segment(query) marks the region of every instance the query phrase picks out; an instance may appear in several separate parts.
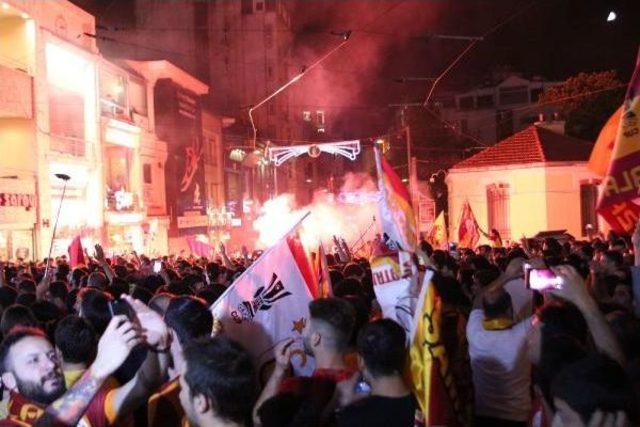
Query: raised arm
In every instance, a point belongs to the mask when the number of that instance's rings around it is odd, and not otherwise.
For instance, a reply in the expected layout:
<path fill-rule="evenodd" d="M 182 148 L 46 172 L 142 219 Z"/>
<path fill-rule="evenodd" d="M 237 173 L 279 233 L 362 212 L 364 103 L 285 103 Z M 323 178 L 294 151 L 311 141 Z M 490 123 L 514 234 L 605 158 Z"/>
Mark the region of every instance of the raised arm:
<path fill-rule="evenodd" d="M 282 381 L 287 377 L 290 366 L 290 362 L 292 354 L 292 349 L 293 339 L 283 341 L 276 346 L 274 350 L 275 356 L 275 367 L 267 383 L 261 393 L 254 407 L 253 414 L 254 426 L 260 426 L 261 424 L 258 415 L 258 411 L 264 402 L 278 393 Z"/>
<path fill-rule="evenodd" d="M 626 360 L 618 342 L 610 328 L 604 316 L 600 311 L 597 304 L 588 291 L 584 281 L 572 266 L 565 265 L 562 265 L 552 268 L 556 275 L 562 278 L 562 284 L 559 288 L 552 291 L 553 294 L 563 299 L 572 303 L 580 310 L 586 321 L 596 347 L 601 352 L 607 355 L 618 362 L 621 366 L 625 366 Z"/>
<path fill-rule="evenodd" d="M 114 316 L 99 341 L 96 359 L 80 379 L 60 398 L 47 407 L 44 413 L 37 421 L 36 426 L 69 426 L 76 425 L 80 420 L 89 406 L 93 398 L 107 378 L 124 362 L 133 348 L 142 342 L 142 337 L 139 330 L 124 316 Z"/>
<path fill-rule="evenodd" d="M 100 244 L 96 244 L 95 247 L 96 254 L 95 258 L 103 269 L 106 275 L 110 282 L 114 282 L 113 281 L 116 277 L 116 276 L 112 268 L 107 261 L 102 247 Z"/>
<path fill-rule="evenodd" d="M 125 295 L 123 298 L 132 306 L 136 313 L 149 349 L 145 360 L 133 379 L 114 391 L 114 411 L 118 417 L 128 413 L 142 403 L 165 381 L 169 363 L 169 355 L 170 337 L 167 327 L 160 316 L 141 302 Z"/>
<path fill-rule="evenodd" d="M 225 246 L 222 242 L 219 245 L 219 251 L 225 268 L 232 270 L 235 270 L 235 268 L 230 260 L 227 255 Z"/>
<path fill-rule="evenodd" d="M 505 286 L 510 281 L 523 276 L 524 272 L 523 267 L 525 260 L 522 258 L 514 258 L 508 265 L 505 271 L 501 273 L 499 277 L 478 292 L 474 298 L 473 305 L 473 309 L 482 309 L 482 301 L 485 294 L 496 291 Z"/>

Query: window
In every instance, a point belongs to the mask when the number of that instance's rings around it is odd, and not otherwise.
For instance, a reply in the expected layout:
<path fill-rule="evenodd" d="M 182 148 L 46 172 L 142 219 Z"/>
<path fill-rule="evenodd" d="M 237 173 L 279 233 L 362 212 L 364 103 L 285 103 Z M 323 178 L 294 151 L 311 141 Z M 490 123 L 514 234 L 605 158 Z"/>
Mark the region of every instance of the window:
<path fill-rule="evenodd" d="M 593 234 L 599 232 L 596 210 L 598 195 L 597 183 L 584 183 L 580 185 L 581 228 L 583 236 L 588 236 L 587 225 L 591 225 Z"/>
<path fill-rule="evenodd" d="M 100 94 L 101 112 L 108 115 L 115 117 L 115 116 L 124 114 L 126 106 L 126 81 L 124 76 L 118 75 L 105 70 L 101 70 L 99 81 Z"/>
<path fill-rule="evenodd" d="M 311 121 L 311 112 L 309 111 L 303 111 L 302 116 L 303 116 L 303 120 L 309 122 Z"/>
<path fill-rule="evenodd" d="M 151 165 L 149 164 L 144 164 L 143 167 L 143 180 L 145 184 L 152 184 L 152 174 Z"/>
<path fill-rule="evenodd" d="M 493 184 L 488 186 L 486 191 L 488 215 L 489 232 L 493 229 L 497 230 L 503 240 L 510 238 L 509 213 L 509 185 L 502 183 L 500 184 Z"/>
<path fill-rule="evenodd" d="M 253 0 L 241 0 L 241 13 L 244 14 L 252 14 L 253 12 Z"/>
<path fill-rule="evenodd" d="M 459 108 L 462 110 L 470 110 L 474 108 L 474 100 L 472 96 L 467 96 L 465 97 L 461 97 L 459 100 Z"/>
<path fill-rule="evenodd" d="M 54 86 L 49 86 L 49 107 L 50 129 L 51 134 L 58 136 L 68 137 L 80 139 L 84 139 L 85 134 L 84 125 L 85 116 L 84 113 L 84 100 L 82 95 L 65 89 Z"/>
<path fill-rule="evenodd" d="M 263 11 L 264 7 L 264 3 L 262 2 L 256 2 L 256 11 Z"/>
<path fill-rule="evenodd" d="M 534 88 L 530 90 L 530 98 L 532 103 L 537 102 L 538 102 L 539 99 L 543 92 L 543 88 Z"/>
<path fill-rule="evenodd" d="M 266 5 L 266 11 L 271 12 L 275 11 L 276 9 L 276 0 L 267 0 L 265 1 Z"/>
<path fill-rule="evenodd" d="M 490 108 L 494 106 L 494 100 L 493 95 L 482 95 L 477 97 L 477 107 L 480 108 Z"/>
<path fill-rule="evenodd" d="M 523 104 L 529 102 L 529 94 L 526 86 L 515 86 L 511 87 L 499 88 L 499 101 L 500 105 Z"/>
<path fill-rule="evenodd" d="M 139 83 L 134 81 L 130 81 L 129 90 L 130 104 L 131 110 L 137 114 L 144 116 L 147 116 L 147 106 L 146 89 L 144 83 Z"/>
<path fill-rule="evenodd" d="M 319 126 L 323 126 L 325 123 L 325 116 L 323 111 L 317 111 L 316 113 L 317 119 L 317 123 Z"/>

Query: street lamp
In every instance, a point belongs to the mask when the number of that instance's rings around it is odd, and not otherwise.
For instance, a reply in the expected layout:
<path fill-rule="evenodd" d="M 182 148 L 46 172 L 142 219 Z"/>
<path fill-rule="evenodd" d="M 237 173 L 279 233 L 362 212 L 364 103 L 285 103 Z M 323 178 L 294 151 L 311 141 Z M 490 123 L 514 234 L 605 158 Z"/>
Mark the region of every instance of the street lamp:
<path fill-rule="evenodd" d="M 45 269 L 44 277 L 47 279 L 50 265 L 50 260 L 57 229 L 59 217 L 61 212 L 62 205 L 64 201 L 67 185 L 68 181 L 70 180 L 70 176 L 66 174 L 60 173 L 56 173 L 55 176 L 56 177 L 64 182 L 63 187 L 62 193 L 56 216 L 52 233 L 52 236 Z"/>

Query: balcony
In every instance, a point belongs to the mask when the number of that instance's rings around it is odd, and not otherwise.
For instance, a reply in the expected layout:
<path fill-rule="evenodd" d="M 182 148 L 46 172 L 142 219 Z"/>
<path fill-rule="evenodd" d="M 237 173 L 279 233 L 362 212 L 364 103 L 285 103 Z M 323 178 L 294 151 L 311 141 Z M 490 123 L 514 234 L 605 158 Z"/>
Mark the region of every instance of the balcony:
<path fill-rule="evenodd" d="M 61 136 L 51 135 L 50 138 L 50 149 L 51 151 L 73 156 L 78 157 L 84 157 L 86 154 L 86 149 L 87 145 L 85 140 L 77 138 Z"/>
<path fill-rule="evenodd" d="M 33 119 L 33 102 L 32 79 L 26 72 L 0 65 L 0 118 L 14 118 Z"/>

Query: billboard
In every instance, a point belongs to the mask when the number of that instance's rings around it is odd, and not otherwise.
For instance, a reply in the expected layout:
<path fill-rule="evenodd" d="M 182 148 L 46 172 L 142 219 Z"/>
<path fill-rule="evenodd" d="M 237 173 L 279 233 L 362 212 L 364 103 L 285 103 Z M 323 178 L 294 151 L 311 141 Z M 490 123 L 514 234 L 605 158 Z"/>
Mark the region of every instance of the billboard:
<path fill-rule="evenodd" d="M 206 204 L 204 160 L 204 142 L 202 134 L 201 109 L 198 96 L 178 86 L 169 79 L 160 79 L 155 87 L 157 134 L 168 143 L 168 156 L 165 168 L 165 177 L 167 209 L 171 216 L 170 237 L 203 234 L 207 232 L 208 219 L 206 211 Z"/>

